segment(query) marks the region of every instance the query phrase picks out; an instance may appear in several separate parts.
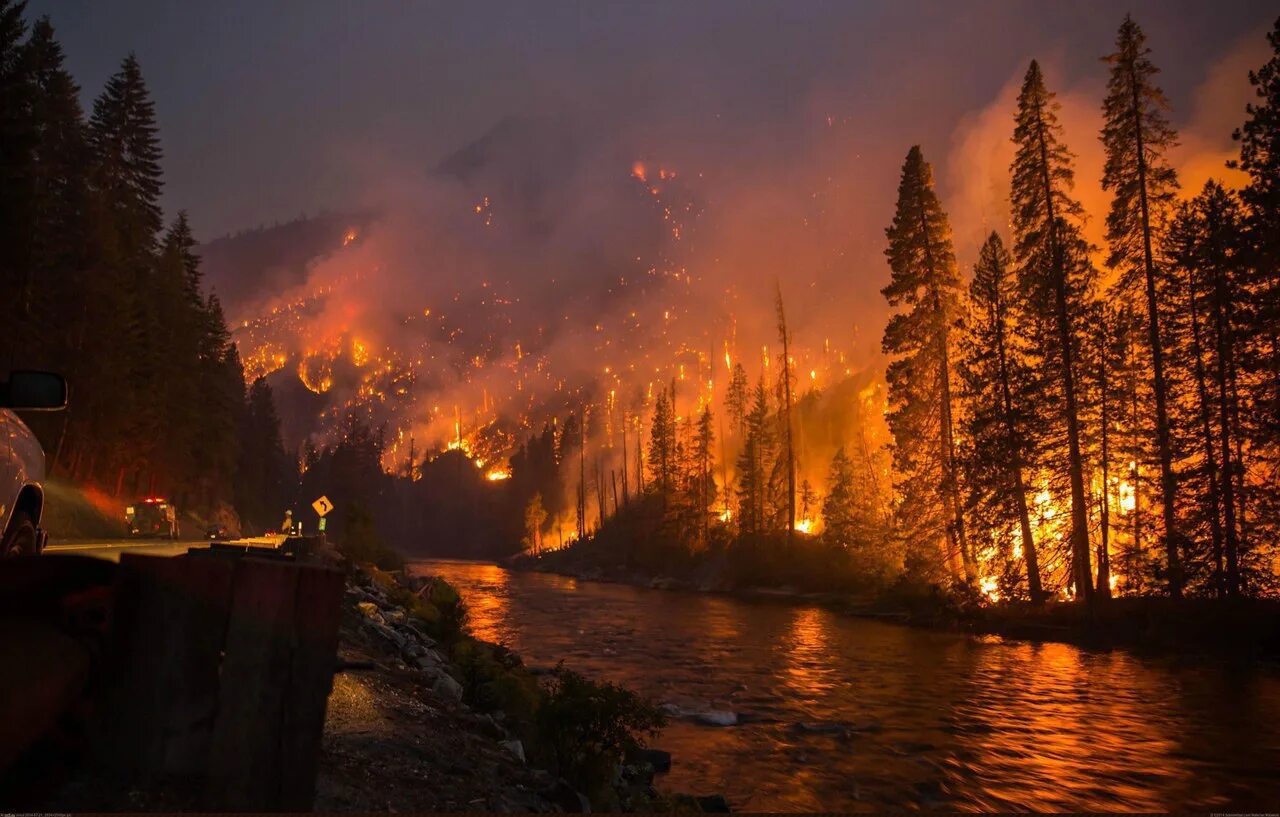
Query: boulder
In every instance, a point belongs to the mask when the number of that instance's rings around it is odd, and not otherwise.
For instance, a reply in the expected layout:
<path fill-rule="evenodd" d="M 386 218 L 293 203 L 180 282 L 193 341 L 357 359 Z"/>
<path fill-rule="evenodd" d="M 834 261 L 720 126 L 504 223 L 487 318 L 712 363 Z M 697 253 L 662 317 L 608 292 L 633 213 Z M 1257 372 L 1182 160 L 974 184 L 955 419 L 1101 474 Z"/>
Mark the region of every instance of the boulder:
<path fill-rule="evenodd" d="M 526 760 L 522 742 L 517 739 L 500 741 L 501 746 L 513 754 L 523 764 Z"/>
<path fill-rule="evenodd" d="M 395 645 L 397 649 L 404 649 L 407 643 L 407 639 L 397 631 L 378 621 L 370 619 L 366 623 L 368 627 L 381 637 Z"/>
<path fill-rule="evenodd" d="M 551 787 L 541 793 L 543 797 L 551 802 L 567 813 L 591 813 L 591 807 L 589 799 L 583 794 L 579 792 L 566 780 L 559 777 Z"/>
<path fill-rule="evenodd" d="M 391 608 L 383 612 L 383 619 L 388 623 L 394 625 L 400 625 L 406 623 L 406 614 L 404 610 L 399 608 Z"/>
<path fill-rule="evenodd" d="M 737 725 L 739 719 L 736 713 L 730 711 L 718 710 L 706 710 L 708 711 L 698 712 L 693 715 L 693 719 L 697 722 L 705 725 L 726 727 Z"/>
<path fill-rule="evenodd" d="M 417 640 L 427 647 L 435 647 L 437 643 L 423 628 L 412 620 L 408 620 L 402 627 L 412 632 Z"/>
<path fill-rule="evenodd" d="M 357 603 L 357 608 L 366 618 L 379 624 L 384 624 L 384 619 L 377 604 L 372 601 L 365 600 Z"/>
<path fill-rule="evenodd" d="M 441 673 L 437 678 L 432 688 L 435 693 L 443 697 L 456 702 L 461 701 L 463 694 L 463 689 L 460 683 L 446 673 Z"/>

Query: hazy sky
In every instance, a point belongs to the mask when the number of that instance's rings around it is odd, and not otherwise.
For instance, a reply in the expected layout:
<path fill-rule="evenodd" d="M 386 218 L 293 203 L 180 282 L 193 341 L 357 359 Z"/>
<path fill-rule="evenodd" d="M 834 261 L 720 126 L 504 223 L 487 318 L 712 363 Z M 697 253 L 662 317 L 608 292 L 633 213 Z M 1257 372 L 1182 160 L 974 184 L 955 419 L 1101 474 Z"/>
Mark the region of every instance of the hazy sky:
<path fill-rule="evenodd" d="M 552 108 L 597 116 L 650 135 L 654 146 L 694 161 L 777 162 L 779 154 L 809 149 L 813 126 L 827 116 L 855 120 L 846 131 L 847 149 L 895 170 L 910 143 L 923 142 L 927 154 L 944 152 L 957 121 L 989 104 L 1032 55 L 1059 70 L 1048 79 L 1059 87 L 1102 80 L 1098 57 L 1108 50 L 1125 6 L 1104 2 L 722 2 L 336 2 L 142 2 L 79 0 L 31 0 L 29 15 L 50 14 L 88 103 L 126 52 L 136 51 L 156 101 L 165 154 L 166 207 L 186 207 L 204 237 L 317 209 L 345 207 L 366 193 L 371 173 L 426 168 L 506 115 Z M 1161 2 L 1127 4 L 1151 38 L 1166 89 L 1175 101 L 1193 91 L 1209 66 L 1251 35 L 1258 40 L 1277 12 L 1274 2 Z M 893 172 L 884 175 L 877 195 L 891 195 Z"/>
<path fill-rule="evenodd" d="M 454 412 L 526 414 L 533 429 L 564 404 L 618 391 L 622 410 L 637 409 L 649 389 L 728 351 L 755 377 L 775 340 L 774 284 L 784 292 L 798 361 L 820 389 L 829 375 L 879 365 L 888 272 L 883 253 L 902 157 L 917 142 L 932 163 L 965 275 L 989 230 L 1007 231 L 1008 172 L 1016 93 L 1029 59 L 1038 58 L 1061 103 L 1066 142 L 1077 155 L 1077 193 L 1089 215 L 1085 235 L 1099 244 L 1109 197 L 1100 190 L 1102 159 L 1098 136 L 1108 54 L 1126 7 L 1104 2 L 727 2 L 334 2 L 113 2 L 32 0 L 31 12 L 50 14 L 89 103 L 128 51 L 136 51 L 156 101 L 165 155 L 166 209 L 187 208 L 202 238 L 312 212 L 377 206 L 385 218 L 360 243 L 317 264 L 293 287 L 269 286 L 231 311 L 236 323 L 327 293 L 306 327 L 241 331 L 242 357 L 278 367 L 277 382 L 321 373 L 353 343 L 394 360 L 415 359 L 415 390 L 390 425 L 425 440 L 452 439 Z M 1249 91 L 1246 73 L 1268 57 L 1264 36 L 1278 11 L 1274 2 L 1143 2 L 1128 7 L 1148 35 L 1183 145 L 1170 157 L 1190 194 L 1224 169 Z M 431 177 L 441 159 L 488 134 L 471 173 Z M 338 376 L 326 399 L 338 405 L 358 391 L 359 378 Z"/>

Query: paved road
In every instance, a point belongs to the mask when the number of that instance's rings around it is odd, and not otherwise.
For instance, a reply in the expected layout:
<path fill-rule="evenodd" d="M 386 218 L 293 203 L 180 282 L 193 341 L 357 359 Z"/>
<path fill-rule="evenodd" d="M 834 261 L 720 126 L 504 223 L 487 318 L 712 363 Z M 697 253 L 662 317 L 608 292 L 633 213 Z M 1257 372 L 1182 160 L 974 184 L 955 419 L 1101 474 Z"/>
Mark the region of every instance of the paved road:
<path fill-rule="evenodd" d="M 129 552 L 168 556 L 179 555 L 194 547 L 199 548 L 208 547 L 208 542 L 204 540 L 134 539 L 87 541 L 74 540 L 60 543 L 50 543 L 43 552 L 47 555 L 67 554 L 98 557 L 112 561 L 118 561 L 121 553 Z"/>
<path fill-rule="evenodd" d="M 121 553 L 128 552 L 167 556 L 181 555 L 192 548 L 208 548 L 209 542 L 203 539 L 188 540 L 146 539 L 120 539 L 99 541 L 75 540 L 51 543 L 43 552 L 48 555 L 69 554 L 90 556 L 118 562 Z M 240 544 L 258 547 L 278 548 L 285 540 L 285 536 L 271 536 L 232 540 L 228 544 Z"/>

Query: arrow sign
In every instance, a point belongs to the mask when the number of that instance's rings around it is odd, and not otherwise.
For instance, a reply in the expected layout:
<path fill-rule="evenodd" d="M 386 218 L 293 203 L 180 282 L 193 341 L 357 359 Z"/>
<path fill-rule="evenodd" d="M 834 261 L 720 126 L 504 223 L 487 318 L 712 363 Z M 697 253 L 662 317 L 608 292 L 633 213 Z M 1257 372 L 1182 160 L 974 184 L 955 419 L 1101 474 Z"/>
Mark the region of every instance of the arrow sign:
<path fill-rule="evenodd" d="M 333 509 L 333 505 L 329 499 L 325 496 L 321 496 L 311 504 L 316 513 L 322 518 Z"/>

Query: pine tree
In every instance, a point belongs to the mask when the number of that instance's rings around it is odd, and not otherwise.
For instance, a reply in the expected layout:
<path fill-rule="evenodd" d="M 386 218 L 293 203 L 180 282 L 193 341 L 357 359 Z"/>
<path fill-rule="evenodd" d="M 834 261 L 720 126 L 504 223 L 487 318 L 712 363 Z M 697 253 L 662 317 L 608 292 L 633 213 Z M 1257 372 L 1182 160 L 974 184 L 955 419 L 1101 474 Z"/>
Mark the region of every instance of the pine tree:
<path fill-rule="evenodd" d="M 1128 15 L 1119 29 L 1115 52 L 1104 59 L 1112 66 L 1103 112 L 1106 120 L 1100 137 L 1107 153 L 1102 186 L 1114 194 L 1107 220 L 1107 237 L 1111 246 L 1107 265 L 1121 272 L 1115 297 L 1135 301 L 1145 298 L 1148 350 L 1150 355 L 1161 485 L 1161 497 L 1168 589 L 1171 596 L 1180 597 L 1184 579 L 1178 550 L 1181 542 L 1177 525 L 1174 456 L 1169 419 L 1169 387 L 1165 379 L 1165 338 L 1161 331 L 1157 281 L 1165 274 L 1156 264 L 1161 242 L 1178 187 L 1177 177 L 1165 155 L 1176 143 L 1176 134 L 1164 116 L 1169 104 L 1154 79 L 1159 70 L 1151 63 L 1144 33 Z"/>
<path fill-rule="evenodd" d="M 1270 59 L 1260 68 L 1249 73 L 1249 80 L 1255 91 L 1255 101 L 1246 106 L 1247 120 L 1233 135 L 1240 144 L 1240 157 L 1232 165 L 1244 171 L 1250 179 L 1239 195 L 1244 204 L 1247 235 L 1247 264 L 1250 269 L 1248 305 L 1242 304 L 1240 319 L 1244 336 L 1251 340 L 1242 350 L 1240 381 L 1243 421 L 1253 459 L 1248 481 L 1242 473 L 1237 476 L 1243 518 L 1247 503 L 1248 527 L 1256 532 L 1254 539 L 1276 541 L 1280 536 L 1280 493 L 1266 488 L 1244 494 L 1246 483 L 1261 486 L 1280 485 L 1280 17 L 1266 36 L 1272 52 Z"/>
<path fill-rule="evenodd" d="M 1101 302 L 1091 304 L 1090 328 L 1080 348 L 1081 389 L 1088 418 L 1087 433 L 1083 435 L 1089 459 L 1097 466 L 1100 486 L 1095 499 L 1098 509 L 1099 534 L 1096 550 L 1096 573 L 1095 592 L 1098 598 L 1109 599 L 1112 595 L 1112 542 L 1114 507 L 1112 486 L 1115 480 L 1118 441 L 1122 415 L 1121 389 L 1117 388 L 1118 375 L 1124 367 L 1128 329 L 1119 329 L 1125 319 L 1119 310 Z"/>
<path fill-rule="evenodd" d="M 31 281 L 28 252 L 33 136 L 29 111 L 31 91 L 31 81 L 23 55 L 26 24 L 23 16 L 25 1 L 0 0 L 0 286 L 6 294 L 6 320 L 0 322 L 0 342 L 10 354 L 27 327 L 26 312 Z"/>
<path fill-rule="evenodd" d="M 155 373 L 163 369 L 164 340 L 152 294 L 161 217 L 158 200 L 161 188 L 160 154 L 153 106 L 136 59 L 130 54 L 95 102 L 89 130 L 93 166 L 91 176 L 95 209 L 95 251 L 102 261 L 93 275 L 93 313 L 89 319 L 96 328 L 96 341 L 116 351 L 110 369 L 95 370 L 93 382 L 82 385 L 80 392 L 113 391 L 110 404 L 96 407 L 100 425 L 91 432 L 98 439 L 117 441 L 106 458 L 115 470 L 114 490 L 118 493 L 126 486 L 125 475 L 133 473 L 135 481 L 153 460 L 158 449 L 157 432 L 164 420 L 158 401 L 154 400 Z"/>
<path fill-rule="evenodd" d="M 244 372 L 235 346 L 226 327 L 221 304 L 216 295 L 212 293 L 203 304 L 207 328 L 202 337 L 202 345 L 195 365 L 198 373 L 196 380 L 202 390 L 195 408 L 199 413 L 199 437 L 194 461 L 190 464 L 201 492 L 200 505 L 212 509 L 219 503 L 232 501 L 235 472 L 240 446 L 238 431 L 245 400 Z"/>
<path fill-rule="evenodd" d="M 1085 491 L 1079 404 L 1077 358 L 1096 277 L 1088 258 L 1090 248 L 1081 235 L 1082 207 L 1070 196 L 1073 183 L 1072 156 L 1062 143 L 1057 101 L 1046 88 L 1037 62 L 1031 62 L 1020 93 L 1014 138 L 1016 153 L 1012 168 L 1011 202 L 1021 306 L 1029 325 L 1036 326 L 1039 359 L 1046 370 L 1054 372 L 1055 392 L 1052 406 L 1066 432 L 1068 477 L 1071 505 L 1071 543 L 1073 580 L 1079 597 L 1092 602 L 1093 584 L 1088 534 L 1088 503 Z"/>
<path fill-rule="evenodd" d="M 847 549 L 852 546 L 855 534 L 855 525 L 853 515 L 856 479 L 852 462 L 847 455 L 844 447 L 840 446 L 833 456 L 828 473 L 827 493 L 822 502 L 823 536 L 825 540 L 837 546 Z"/>
<path fill-rule="evenodd" d="M 162 185 L 160 165 L 161 157 L 154 107 L 135 56 L 131 53 L 122 63 L 120 70 L 109 79 L 104 90 L 95 102 L 90 125 L 90 135 L 96 162 L 95 180 L 109 210 L 119 256 L 129 262 L 145 261 L 154 249 L 162 226 L 162 217 L 159 202 Z"/>
<path fill-rule="evenodd" d="M 887 550 L 888 534 L 878 497 L 879 489 L 871 472 L 875 463 L 866 460 L 863 446 L 854 447 L 854 455 L 850 456 L 843 445 L 839 447 L 832 459 L 827 480 L 828 491 L 822 502 L 823 529 L 821 539 L 830 546 L 847 552 L 856 578 L 860 581 L 882 582 L 900 572 L 901 562 Z"/>
<path fill-rule="evenodd" d="M 798 506 L 799 518 L 807 523 L 812 523 L 812 519 L 813 511 L 817 509 L 817 494 L 811 482 L 806 478 L 801 481 L 798 491 Z"/>
<path fill-rule="evenodd" d="M 1226 596 L 1240 593 L 1244 543 L 1243 524 L 1244 448 L 1240 426 L 1239 366 L 1244 339 L 1239 314 L 1245 295 L 1243 216 L 1237 199 L 1216 182 L 1210 180 L 1196 198 L 1180 207 L 1171 232 L 1171 259 L 1185 279 L 1186 316 L 1176 348 L 1181 368 L 1194 372 L 1194 409 L 1185 413 L 1188 435 L 1199 443 L 1200 458 L 1191 476 L 1201 485 L 1198 514 L 1209 526 L 1214 590 Z"/>
<path fill-rule="evenodd" d="M 522 540 L 525 550 L 535 556 L 540 556 L 542 551 L 542 530 L 547 518 L 547 513 L 543 506 L 541 493 L 535 493 L 526 506 L 524 514 L 524 528 L 525 534 Z"/>
<path fill-rule="evenodd" d="M 1118 573 L 1118 582 L 1125 592 L 1136 594 L 1148 592 L 1156 564 L 1148 553 L 1146 532 L 1148 515 L 1146 511 L 1148 490 L 1145 466 L 1151 458 L 1150 442 L 1154 435 L 1150 422 L 1149 372 L 1140 349 L 1143 323 L 1139 309 L 1131 302 L 1120 302 L 1110 312 L 1110 332 L 1115 357 L 1111 380 L 1114 397 L 1115 434 L 1114 443 L 1119 462 L 1117 466 L 1117 503 L 1113 528 L 1126 537 L 1123 545 L 1117 540 L 1117 559 L 1112 572 Z"/>
<path fill-rule="evenodd" d="M 83 117 L 79 102 L 79 88 L 63 66 L 63 52 L 46 17 L 36 22 L 20 56 L 29 82 L 29 130 L 31 149 L 26 188 L 30 198 L 23 215 L 26 268 L 23 287 L 13 290 L 21 314 L 31 321 L 15 340 L 27 365 L 49 365 L 66 371 L 72 338 L 79 330 L 83 293 L 79 283 L 86 261 L 87 240 L 85 171 L 87 158 Z"/>
<path fill-rule="evenodd" d="M 660 390 L 656 398 L 650 436 L 648 454 L 648 464 L 653 477 L 653 487 L 660 495 L 665 511 L 671 499 L 677 482 L 677 442 L 675 430 L 675 418 L 669 396 L 665 390 Z"/>
<path fill-rule="evenodd" d="M 739 455 L 737 488 L 738 500 L 738 525 L 741 532 L 747 534 L 761 533 L 767 529 L 768 517 L 766 507 L 770 467 L 773 461 L 776 446 L 773 429 L 770 422 L 770 409 L 767 390 L 762 376 L 754 391 L 752 406 L 745 419 L 746 431 Z"/>
<path fill-rule="evenodd" d="M 885 231 L 890 245 L 886 251 L 892 273 L 891 283 L 882 290 L 891 307 L 902 310 L 892 316 L 884 332 L 883 351 L 892 357 L 886 375 L 889 386 L 889 424 L 894 440 L 895 465 L 899 475 L 900 504 L 915 519 L 913 534 L 931 542 L 945 539 L 948 559 L 958 554 L 963 564 L 965 582 L 975 581 L 975 567 L 966 540 L 959 491 L 955 451 L 949 331 L 957 316 L 959 282 L 947 218 L 934 191 L 931 166 L 924 160 L 918 145 L 911 148 L 903 166 L 894 221 Z"/>
<path fill-rule="evenodd" d="M 705 548 L 709 541 L 710 516 L 715 498 L 715 483 L 713 474 L 714 456 L 713 452 L 714 438 L 712 413 L 709 406 L 705 406 L 699 416 L 692 446 L 697 471 L 696 492 L 696 508 L 702 542 Z"/>
<path fill-rule="evenodd" d="M 287 499 L 286 475 L 288 470 L 288 462 L 280 436 L 280 427 L 272 393 L 264 378 L 259 378 L 249 387 L 240 437 L 242 444 L 236 482 L 236 506 L 240 511 L 244 522 L 252 529 L 259 531 L 274 528 L 286 507 Z"/>
<path fill-rule="evenodd" d="M 1017 547 L 1021 549 L 1029 595 L 1037 603 L 1044 599 L 1036 546 L 1028 506 L 1027 464 L 1031 459 L 1032 421 L 1027 404 L 1036 398 L 1036 377 L 1025 363 L 1011 327 L 1012 306 L 1016 297 L 1010 270 L 1012 260 L 998 234 L 993 232 L 982 246 L 969 289 L 969 313 L 963 324 L 962 353 L 958 366 L 967 413 L 963 425 L 966 442 L 964 462 L 970 505 L 989 531 L 1002 532 L 1010 518 L 1016 520 L 1018 532 Z M 1010 556 L 1015 549 L 1006 536 L 998 540 L 1000 549 Z"/>
<path fill-rule="evenodd" d="M 741 362 L 734 364 L 726 398 L 726 408 L 734 424 L 739 440 L 745 435 L 745 419 L 749 406 L 749 384 L 746 372 Z"/>

